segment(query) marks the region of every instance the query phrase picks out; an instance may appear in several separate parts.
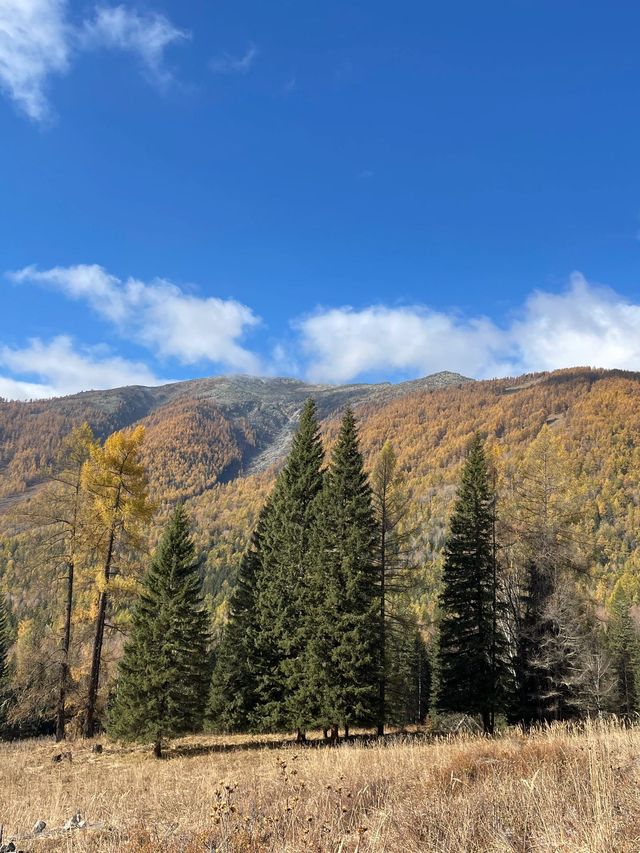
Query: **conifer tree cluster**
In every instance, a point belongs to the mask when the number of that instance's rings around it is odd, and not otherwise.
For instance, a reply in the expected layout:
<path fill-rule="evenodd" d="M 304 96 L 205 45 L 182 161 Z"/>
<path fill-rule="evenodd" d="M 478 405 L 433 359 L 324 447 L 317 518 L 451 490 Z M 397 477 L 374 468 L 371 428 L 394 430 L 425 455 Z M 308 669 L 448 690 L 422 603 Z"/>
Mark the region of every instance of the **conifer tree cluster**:
<path fill-rule="evenodd" d="M 637 621 L 637 578 L 626 570 L 609 589 L 604 620 L 592 597 L 590 528 L 581 486 L 569 477 L 563 442 L 545 425 L 513 465 L 496 464 L 495 447 L 474 433 L 465 452 L 441 559 L 426 558 L 439 590 L 430 602 L 433 619 L 425 629 L 421 554 L 413 553 L 421 518 L 414 510 L 420 496 L 408 492 L 391 443 L 382 444 L 366 471 L 353 411 L 348 408 L 326 459 L 313 400 L 306 403 L 288 456 L 261 511 L 230 596 L 227 622 L 215 644 L 211 634 L 211 615 L 204 602 L 200 566 L 184 505 L 173 510 L 140 584 L 131 568 L 144 549 L 146 526 L 154 511 L 140 450 L 144 429 L 121 430 L 100 443 L 86 424 L 71 431 L 51 472 L 50 484 L 30 510 L 47 560 L 60 584 L 59 616 L 50 633 L 56 643 L 48 663 L 25 667 L 25 649 L 35 649 L 43 634 L 22 625 L 13 651 L 7 603 L 0 599 L 0 727 L 6 732 L 18 720 L 20 703 L 37 708 L 46 730 L 63 739 L 72 706 L 87 737 L 106 721 L 114 737 L 150 743 L 158 758 L 167 739 L 210 725 L 221 731 L 294 732 L 302 742 L 310 729 L 321 728 L 334 742 L 358 725 L 384 734 L 387 727 L 422 723 L 434 703 L 439 712 L 475 718 L 487 734 L 505 722 L 526 727 L 593 714 L 617 713 L 631 719 L 640 711 L 640 637 Z M 116 614 L 127 638 L 106 711 L 103 644 Z M 137 592 L 134 609 L 114 607 L 114 597 Z M 84 624 L 84 671 L 78 665 L 78 625 Z M 439 555 L 442 538 L 432 550 Z"/>
<path fill-rule="evenodd" d="M 501 520 L 495 478 L 479 434 L 472 438 L 461 474 L 444 553 L 443 589 L 440 598 L 440 628 L 438 662 L 438 707 L 443 711 L 478 716 L 486 733 L 493 732 L 497 715 L 526 727 L 585 715 L 612 712 L 630 717 L 638 711 L 640 695 L 640 643 L 624 581 L 619 581 L 611 595 L 609 623 L 604 627 L 584 590 L 585 571 L 579 550 L 588 546 L 588 537 L 581 538 L 579 524 L 584 522 L 571 488 L 562 482 L 565 475 L 561 447 L 546 427 L 531 446 L 523 464 L 508 507 Z"/>
<path fill-rule="evenodd" d="M 296 731 L 302 741 L 309 726 L 320 726 L 336 740 L 341 727 L 347 736 L 352 725 L 383 726 L 388 710 L 379 697 L 391 663 L 384 653 L 384 573 L 390 567 L 380 560 L 380 523 L 360 450 L 354 414 L 347 409 L 326 469 L 314 402 L 306 402 L 289 456 L 261 515 L 252 543 L 242 562 L 236 589 L 231 599 L 229 620 L 217 651 L 208 715 L 218 728 L 263 731 Z M 404 670 L 396 685 L 402 694 L 396 701 L 394 718 L 405 720 L 426 714 L 428 667 L 414 619 L 403 638 Z"/>

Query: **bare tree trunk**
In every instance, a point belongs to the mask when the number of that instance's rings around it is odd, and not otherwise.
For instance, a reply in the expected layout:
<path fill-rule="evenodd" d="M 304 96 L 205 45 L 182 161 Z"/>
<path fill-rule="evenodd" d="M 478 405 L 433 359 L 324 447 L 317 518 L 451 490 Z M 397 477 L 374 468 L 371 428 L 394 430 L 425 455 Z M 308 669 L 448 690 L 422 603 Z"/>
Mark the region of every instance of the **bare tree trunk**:
<path fill-rule="evenodd" d="M 298 728 L 296 734 L 296 742 L 299 743 L 304 743 L 306 740 L 306 735 L 304 731 L 300 728 Z"/>
<path fill-rule="evenodd" d="M 344 730 L 344 734 L 345 740 L 348 740 L 349 736 L 350 729 L 348 724 L 345 724 Z"/>
<path fill-rule="evenodd" d="M 56 717 L 56 732 L 55 737 L 57 743 L 66 737 L 65 727 L 66 722 L 65 718 L 66 710 L 65 706 L 69 675 L 69 657 L 72 621 L 74 574 L 74 562 L 70 560 L 67 567 L 67 583 L 65 616 L 64 633 L 62 649 L 62 657 L 60 673 L 60 681 Z"/>
<path fill-rule="evenodd" d="M 338 724 L 332 724 L 331 729 L 330 735 L 330 739 L 332 744 L 337 744 L 339 739 L 339 733 Z"/>
<path fill-rule="evenodd" d="M 98 690 L 107 604 L 107 592 L 106 585 L 109 581 L 115 541 L 115 527 L 112 523 L 104 565 L 103 574 L 106 588 L 99 594 L 98 611 L 96 618 L 91 670 L 90 674 L 87 701 L 85 715 L 83 737 L 88 738 L 93 737 L 95 725 L 95 713 Z"/>
<path fill-rule="evenodd" d="M 153 750 L 153 754 L 156 759 L 160 759 L 162 756 L 162 745 L 161 740 L 159 737 L 154 744 Z"/>

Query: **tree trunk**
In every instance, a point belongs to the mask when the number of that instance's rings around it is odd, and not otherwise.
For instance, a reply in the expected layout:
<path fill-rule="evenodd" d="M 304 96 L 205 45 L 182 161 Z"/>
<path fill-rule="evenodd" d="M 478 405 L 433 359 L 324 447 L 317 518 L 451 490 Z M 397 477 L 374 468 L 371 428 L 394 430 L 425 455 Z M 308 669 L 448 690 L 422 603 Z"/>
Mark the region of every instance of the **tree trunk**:
<path fill-rule="evenodd" d="M 68 566 L 64 632 L 60 673 L 60 681 L 56 715 L 56 729 L 55 740 L 58 742 L 65 739 L 66 711 L 65 707 L 69 673 L 69 656 L 72 620 L 74 573 L 74 561 L 69 561 Z"/>
<path fill-rule="evenodd" d="M 156 759 L 160 759 L 162 756 L 162 745 L 161 740 L 159 737 L 154 744 L 153 750 L 153 754 Z"/>
<path fill-rule="evenodd" d="M 490 710 L 485 710 L 482 712 L 482 716 L 483 732 L 486 734 L 492 735 L 494 730 L 492 720 L 492 714 Z"/>
<path fill-rule="evenodd" d="M 337 723 L 331 726 L 330 740 L 333 745 L 337 744 L 339 739 L 339 732 Z"/>
<path fill-rule="evenodd" d="M 93 737 L 95 725 L 95 713 L 99 682 L 101 660 L 107 604 L 107 593 L 106 586 L 109 581 L 115 541 L 115 525 L 112 524 L 110 532 L 103 570 L 105 589 L 99 594 L 98 611 L 96 618 L 91 668 L 84 724 L 83 737 L 88 738 Z M 118 508 L 119 496 L 116 502 L 116 509 Z"/>
<path fill-rule="evenodd" d="M 345 724 L 344 730 L 344 734 L 345 740 L 348 740 L 349 736 L 349 725 L 347 724 Z"/>
<path fill-rule="evenodd" d="M 296 742 L 298 743 L 302 743 L 306 742 L 306 735 L 304 731 L 300 728 L 298 728 L 296 734 Z"/>
<path fill-rule="evenodd" d="M 323 727 L 323 736 L 324 740 L 327 740 L 329 737 L 329 729 L 325 727 L 324 729 Z"/>
<path fill-rule="evenodd" d="M 377 736 L 384 736 L 386 703 L 386 577 L 386 526 L 387 522 L 386 501 L 386 489 L 385 498 L 382 503 L 381 533 L 380 542 L 380 662 L 377 731 Z"/>

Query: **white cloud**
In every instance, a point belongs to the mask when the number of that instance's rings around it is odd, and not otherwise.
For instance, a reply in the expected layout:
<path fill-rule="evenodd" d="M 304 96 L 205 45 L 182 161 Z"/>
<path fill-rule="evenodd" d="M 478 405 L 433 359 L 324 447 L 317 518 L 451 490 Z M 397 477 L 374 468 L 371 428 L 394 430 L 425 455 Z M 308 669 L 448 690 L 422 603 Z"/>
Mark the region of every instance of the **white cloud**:
<path fill-rule="evenodd" d="M 185 364 L 193 364 L 205 360 L 229 367 L 240 372 L 260 372 L 260 360 L 239 343 L 246 330 L 259 324 L 259 318 L 246 306 L 234 300 L 212 297 L 202 298 L 188 294 L 171 282 L 161 279 L 145 282 L 132 278 L 122 281 L 97 265 L 78 265 L 71 267 L 58 267 L 42 271 L 30 266 L 7 276 L 16 283 L 33 282 L 52 286 L 72 298 L 86 301 L 96 313 L 116 325 L 121 334 L 147 347 L 158 356 L 176 358 Z"/>
<path fill-rule="evenodd" d="M 80 351 L 76 350 L 69 336 L 58 336 L 48 343 L 33 338 L 24 348 L 0 347 L 0 367 L 18 376 L 38 378 L 38 382 L 0 375 L 0 396 L 15 399 L 33 399 L 71 394 L 82 390 L 111 388 L 127 385 L 158 385 L 163 381 L 154 375 L 146 365 L 116 356 L 103 356 L 94 350 L 88 349 Z"/>
<path fill-rule="evenodd" d="M 67 9 L 66 0 L 0 0 L 0 85 L 21 109 L 31 118 L 37 121 L 47 120 L 50 113 L 45 93 L 46 81 L 50 75 L 63 73 L 69 68 L 70 46 L 70 30 L 66 18 Z"/>
<path fill-rule="evenodd" d="M 631 303 L 611 289 L 589 284 L 581 273 L 573 273 L 567 291 L 559 294 L 537 291 L 530 296 L 525 305 L 524 315 L 512 325 L 510 332 L 519 349 L 519 363 L 526 371 L 551 370 L 564 366 L 593 365 L 606 368 L 640 369 L 640 305 Z"/>
<path fill-rule="evenodd" d="M 70 21 L 68 0 L 0 0 L 0 86 L 18 106 L 33 120 L 41 122 L 51 118 L 51 111 L 46 95 L 46 88 L 50 76 L 68 71 L 72 61 L 80 52 L 99 48 L 116 49 L 132 53 L 140 58 L 146 75 L 156 82 L 166 82 L 171 76 L 164 66 L 164 54 L 167 47 L 188 37 L 188 33 L 178 29 L 163 15 L 153 12 L 140 13 L 123 5 L 96 7 L 94 17 L 76 26 Z"/>
<path fill-rule="evenodd" d="M 215 73 L 222 74 L 245 74 L 250 71 L 258 54 L 258 51 L 255 45 L 250 45 L 245 53 L 240 56 L 234 56 L 226 52 L 210 61 L 209 65 L 211 70 Z"/>
<path fill-rule="evenodd" d="M 94 20 L 86 21 L 80 36 L 80 43 L 85 49 L 106 48 L 117 49 L 138 55 L 148 75 L 157 82 L 166 82 L 171 76 L 164 66 L 164 52 L 168 46 L 189 38 L 189 34 L 176 28 L 164 15 L 153 12 L 141 14 L 122 5 L 112 7 L 101 6 L 96 8 Z"/>
<path fill-rule="evenodd" d="M 488 319 L 481 318 L 465 321 L 447 314 L 418 307 L 396 308 L 374 306 L 358 311 L 348 308 L 337 308 L 316 313 L 296 324 L 301 333 L 303 350 L 309 358 L 308 377 L 315 381 L 344 382 L 372 372 L 386 373 L 395 372 L 407 375 L 423 375 L 444 370 L 455 370 L 468 375 L 487 375 L 495 369 L 495 359 L 506 347 L 503 333 Z"/>
<path fill-rule="evenodd" d="M 502 328 L 485 317 L 462 319 L 454 314 L 431 311 L 421 306 L 401 308 L 374 306 L 357 311 L 349 307 L 322 310 L 295 323 L 307 361 L 306 375 L 314 381 L 345 382 L 373 373 L 418 376 L 442 370 L 451 370 L 479 378 L 508 375 L 582 365 L 640 370 L 640 305 L 631 303 L 610 289 L 589 284 L 581 274 L 575 272 L 563 293 L 534 292 L 514 318 Z"/>
<path fill-rule="evenodd" d="M 487 317 L 465 317 L 420 306 L 404 307 L 370 306 L 358 311 L 348 307 L 322 309 L 293 323 L 298 335 L 293 342 L 273 342 L 268 364 L 243 345 L 243 336 L 261 321 L 250 308 L 235 300 L 196 296 L 161 278 L 147 282 L 132 278 L 122 280 L 95 264 L 40 270 L 32 266 L 8 275 L 15 283 L 37 283 L 58 290 L 69 298 L 86 302 L 94 312 L 113 325 L 122 336 L 148 348 L 156 357 L 177 359 L 184 364 L 208 362 L 240 372 L 299 374 L 313 381 L 341 383 L 372 376 L 413 377 L 449 369 L 478 379 L 582 365 L 640 370 L 640 307 L 609 289 L 588 283 L 582 275 L 575 273 L 562 293 L 534 291 L 508 321 L 500 325 Z M 0 348 L 0 366 L 11 375 L 0 377 L 0 395 L 28 397 L 67 393 L 85 388 L 132 384 L 154 384 L 158 381 L 148 367 L 93 350 L 76 351 L 68 337 L 61 337 L 46 345 L 36 340 L 23 349 Z"/>

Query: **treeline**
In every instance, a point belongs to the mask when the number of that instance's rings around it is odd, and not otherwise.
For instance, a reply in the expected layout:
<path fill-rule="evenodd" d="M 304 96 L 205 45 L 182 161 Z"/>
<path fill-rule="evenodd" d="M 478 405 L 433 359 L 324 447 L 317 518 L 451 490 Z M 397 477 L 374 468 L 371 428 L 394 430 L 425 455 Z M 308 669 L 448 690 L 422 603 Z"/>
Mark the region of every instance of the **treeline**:
<path fill-rule="evenodd" d="M 588 495 L 575 487 L 557 431 L 545 425 L 515 469 L 478 432 L 469 440 L 441 556 L 434 553 L 430 567 L 433 623 L 424 624 L 424 572 L 414 545 L 420 537 L 405 480 L 390 442 L 383 445 L 366 472 L 353 413 L 348 409 L 326 459 L 313 402 L 307 402 L 288 457 L 266 501 L 241 564 L 222 634 L 212 637 L 212 620 L 203 598 L 201 568 L 184 506 L 176 506 L 143 575 L 139 570 L 147 525 L 153 512 L 141 455 L 144 429 L 124 430 L 99 443 L 86 425 L 69 434 L 46 489 L 31 505 L 28 519 L 55 578 L 62 579 L 65 592 L 58 619 L 48 626 L 49 659 L 31 667 L 22 622 L 11 654 L 8 623 L 0 610 L 0 677 L 6 731 L 17 733 L 26 711 L 54 724 L 57 737 L 64 738 L 69 718 L 75 720 L 86 737 L 105 725 L 116 737 L 153 743 L 158 756 L 164 739 L 208 725 L 220 731 L 294 731 L 300 740 L 317 727 L 334 741 L 358 725 L 384 733 L 386 726 L 424 723 L 426 716 L 453 713 L 476 719 L 489 734 L 500 723 L 531 725 L 610 711 L 632 718 L 640 706 L 640 647 L 633 603 L 634 579 L 625 573 L 607 593 L 593 574 L 595 539 Z M 104 682 L 104 633 L 127 636 L 116 673 Z M 123 606 L 134 595 L 134 608 Z"/>

